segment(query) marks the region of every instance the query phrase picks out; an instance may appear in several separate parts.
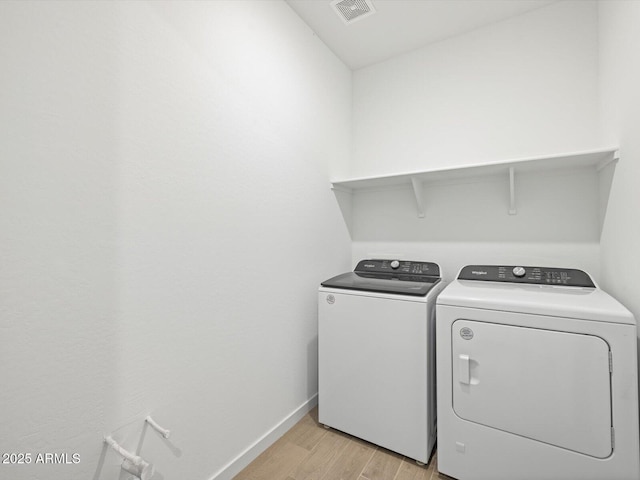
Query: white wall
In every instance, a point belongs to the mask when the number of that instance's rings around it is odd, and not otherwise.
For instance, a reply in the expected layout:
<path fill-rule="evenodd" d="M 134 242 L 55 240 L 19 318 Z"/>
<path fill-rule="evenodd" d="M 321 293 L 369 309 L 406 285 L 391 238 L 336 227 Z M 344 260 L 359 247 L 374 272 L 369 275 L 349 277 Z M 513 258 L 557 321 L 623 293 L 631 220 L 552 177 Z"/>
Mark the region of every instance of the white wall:
<path fill-rule="evenodd" d="M 640 289 L 637 274 L 640 269 L 640 226 L 638 210 L 640 205 L 640 191 L 638 184 L 640 177 L 640 70 L 640 2 L 636 1 L 599 1 L 600 89 L 602 108 L 602 126 L 608 141 L 619 144 L 621 158 L 615 175 L 601 242 L 603 282 L 603 287 L 615 296 L 633 312 L 636 318 L 640 318 Z"/>
<path fill-rule="evenodd" d="M 597 58 L 597 6 L 595 2 L 567 1 L 546 7 L 437 43 L 354 72 L 354 154 L 352 175 L 359 176 L 389 173 L 390 168 L 406 171 L 461 165 L 569 151 L 585 150 L 598 145 Z"/>
<path fill-rule="evenodd" d="M 567 0 L 417 50 L 354 72 L 354 155 L 350 174 L 354 177 L 434 169 L 603 148 L 598 121 L 598 62 L 597 3 Z M 543 264 L 583 268 L 598 277 L 598 244 L 600 232 L 598 178 L 582 171 L 538 174 L 522 177 L 516 171 L 517 216 L 508 215 L 509 189 L 508 180 L 471 181 L 425 188 L 427 214 L 422 220 L 417 217 L 411 190 L 356 193 L 353 200 L 352 225 L 354 244 L 352 264 L 367 252 L 392 252 L 405 258 L 414 256 L 448 265 L 447 272 L 451 276 L 473 256 L 476 262 Z M 443 242 L 456 242 L 445 248 Z"/>
<path fill-rule="evenodd" d="M 417 241 L 456 241 L 549 242 L 598 242 L 600 233 L 598 214 L 599 201 L 598 176 L 594 169 L 579 168 L 569 170 L 516 174 L 516 215 L 509 215 L 509 188 L 508 175 L 456 183 L 424 183 L 425 218 L 418 218 L 415 197 L 411 186 L 372 190 L 364 190 L 353 195 L 353 236 L 354 240 Z"/>
<path fill-rule="evenodd" d="M 119 479 L 119 458 L 103 449 L 102 434 L 106 431 L 156 464 L 158 479 L 211 478 L 299 408 L 312 404 L 316 390 L 316 287 L 321 280 L 350 267 L 349 237 L 327 183 L 330 175 L 343 174 L 350 148 L 351 74 L 282 1 L 219 1 L 211 2 L 0 2 L 0 135 L 2 243 L 0 277 L 0 372 L 3 380 L 0 392 L 0 452 L 80 453 L 79 465 L 1 466 L 6 478 Z M 142 428 L 142 420 L 148 412 L 173 431 L 169 443 Z M 253 452 L 217 477 L 227 479 Z"/>

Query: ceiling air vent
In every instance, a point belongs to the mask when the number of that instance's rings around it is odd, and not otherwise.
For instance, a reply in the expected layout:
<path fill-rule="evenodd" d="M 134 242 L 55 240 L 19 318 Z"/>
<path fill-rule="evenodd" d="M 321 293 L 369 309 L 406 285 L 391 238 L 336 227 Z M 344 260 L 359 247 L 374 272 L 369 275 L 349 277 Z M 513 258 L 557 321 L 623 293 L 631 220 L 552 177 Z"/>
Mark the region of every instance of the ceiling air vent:
<path fill-rule="evenodd" d="M 330 4 L 344 23 L 348 25 L 356 21 L 375 13 L 375 9 L 372 4 L 371 0 L 332 0 Z"/>

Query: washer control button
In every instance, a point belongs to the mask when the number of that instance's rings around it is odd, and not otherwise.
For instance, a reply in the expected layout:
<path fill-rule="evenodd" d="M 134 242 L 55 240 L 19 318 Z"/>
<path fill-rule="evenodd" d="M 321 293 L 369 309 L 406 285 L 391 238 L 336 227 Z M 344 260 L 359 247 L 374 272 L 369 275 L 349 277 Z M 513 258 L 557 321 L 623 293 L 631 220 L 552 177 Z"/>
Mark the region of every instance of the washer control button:
<path fill-rule="evenodd" d="M 513 270 L 513 275 L 516 277 L 521 278 L 525 276 L 526 272 L 526 270 L 522 267 L 514 267 Z"/>
<path fill-rule="evenodd" d="M 392 269 L 395 269 L 399 268 L 400 264 L 401 263 L 397 260 L 392 260 L 394 261 L 391 261 L 390 265 Z"/>

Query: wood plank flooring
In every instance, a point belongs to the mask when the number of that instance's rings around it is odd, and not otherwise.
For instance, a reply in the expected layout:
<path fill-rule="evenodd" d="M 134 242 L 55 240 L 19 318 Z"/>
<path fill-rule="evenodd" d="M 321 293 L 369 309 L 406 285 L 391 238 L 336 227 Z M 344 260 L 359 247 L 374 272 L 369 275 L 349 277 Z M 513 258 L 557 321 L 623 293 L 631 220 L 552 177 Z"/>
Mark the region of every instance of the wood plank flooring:
<path fill-rule="evenodd" d="M 325 429 L 317 420 L 317 407 L 303 417 L 300 421 L 235 477 L 234 480 L 452 480 L 448 476 L 439 474 L 436 467 L 437 457 L 435 452 L 428 466 L 418 466 L 415 461 L 343 433 L 332 429 Z"/>

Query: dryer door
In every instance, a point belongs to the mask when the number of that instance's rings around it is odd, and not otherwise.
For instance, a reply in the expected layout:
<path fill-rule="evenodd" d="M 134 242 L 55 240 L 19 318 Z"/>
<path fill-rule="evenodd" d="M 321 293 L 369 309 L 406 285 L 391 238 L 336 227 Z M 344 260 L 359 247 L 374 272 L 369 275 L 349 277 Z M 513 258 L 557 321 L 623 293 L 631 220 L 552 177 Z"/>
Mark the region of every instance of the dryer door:
<path fill-rule="evenodd" d="M 611 392 L 608 343 L 596 336 L 457 319 L 452 325 L 453 407 L 457 415 L 466 420 L 545 443 L 599 458 L 607 457 L 612 453 Z"/>

